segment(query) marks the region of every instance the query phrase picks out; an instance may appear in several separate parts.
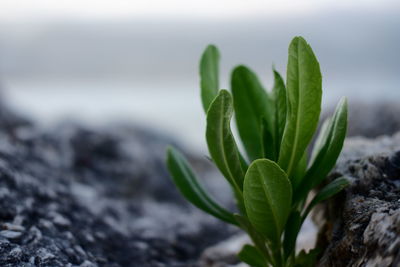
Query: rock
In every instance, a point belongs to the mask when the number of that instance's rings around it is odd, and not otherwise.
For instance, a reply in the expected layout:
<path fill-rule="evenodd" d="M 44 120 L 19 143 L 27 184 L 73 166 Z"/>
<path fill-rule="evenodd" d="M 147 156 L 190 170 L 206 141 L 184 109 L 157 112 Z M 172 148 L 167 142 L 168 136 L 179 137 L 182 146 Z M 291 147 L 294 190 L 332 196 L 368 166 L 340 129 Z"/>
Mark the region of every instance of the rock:
<path fill-rule="evenodd" d="M 240 246 L 232 247 L 239 242 L 229 242 L 231 235 L 237 234 L 237 230 L 207 215 L 188 204 L 178 192 L 168 177 L 164 162 L 166 144 L 175 144 L 172 139 L 140 127 L 117 124 L 94 128 L 64 122 L 50 129 L 39 128 L 28 120 L 6 109 L 0 104 L 0 266 L 26 266 L 80 266 L 84 267 L 105 266 L 198 266 L 214 263 L 219 266 L 237 263 L 234 253 Z M 396 181 L 383 193 L 379 186 L 375 191 L 365 189 L 376 201 L 365 207 L 373 218 L 370 224 L 354 224 L 353 231 L 364 228 L 368 234 L 361 236 L 366 243 L 358 246 L 386 246 L 385 232 L 391 240 L 390 251 L 397 251 L 399 241 L 392 237 L 399 233 L 394 227 L 398 214 L 394 205 L 384 204 L 386 208 L 380 209 L 385 200 L 379 199 L 384 195 L 385 199 L 398 197 L 397 193 L 390 191 L 398 185 Z M 230 190 L 223 179 L 219 175 L 206 159 L 193 155 L 188 155 L 195 168 L 219 201 L 228 208 L 233 206 Z M 349 144 L 350 152 L 342 157 L 340 166 L 346 166 L 350 162 L 358 168 L 359 158 L 379 152 L 394 151 L 400 137 L 382 139 L 378 142 L 353 139 Z M 384 162 L 392 162 L 384 166 L 392 168 L 386 175 L 395 181 L 396 165 L 389 155 L 381 162 L 375 156 L 364 172 L 370 172 L 377 176 L 381 175 L 380 171 L 374 172 L 373 166 L 379 169 Z M 370 257 L 370 262 L 388 262 L 392 259 L 382 252 Z M 374 131 L 367 127 L 354 132 L 367 135 Z M 398 126 L 393 122 L 390 128 L 381 127 L 377 130 L 391 131 Z M 347 171 L 355 177 L 365 177 L 360 174 Z M 367 179 L 363 188 L 369 188 L 370 184 Z M 345 168 L 338 167 L 337 175 Z M 364 125 L 364 120 L 360 120 L 360 125 Z M 332 242 L 332 252 L 336 243 Z M 394 122 L 397 117 L 391 116 Z"/>
<path fill-rule="evenodd" d="M 12 231 L 8 230 L 3 230 L 5 231 L 0 231 L 0 236 L 4 237 L 8 239 L 16 239 L 20 237 L 21 236 L 21 232 Z"/>
<path fill-rule="evenodd" d="M 82 127 L 73 123 L 63 123 L 51 129 L 43 129 L 0 108 L 0 178 L 0 266 L 52 266 L 111 266 L 197 266 L 199 257 L 204 249 L 234 234 L 235 230 L 189 205 L 180 195 L 168 177 L 164 162 L 165 146 L 174 143 L 171 139 L 142 128 L 116 124 L 101 128 Z M 218 190 L 221 202 L 231 206 L 228 189 L 223 185 L 224 181 L 211 179 L 215 173 L 204 158 L 188 156 L 214 190 Z"/>
<path fill-rule="evenodd" d="M 350 136 L 362 136 L 371 138 L 386 135 L 392 135 L 400 130 L 400 113 L 400 107 L 398 103 L 392 101 L 369 102 L 351 101 L 349 104 L 349 121 L 347 135 Z M 333 113 L 334 109 L 333 107 L 327 109 L 327 112 L 323 113 L 322 117 L 325 118 Z"/>
<path fill-rule="evenodd" d="M 344 150 L 337 165 L 328 178 L 331 180 L 340 176 L 347 176 L 351 181 L 351 185 L 343 192 L 323 205 L 320 205 L 314 213 L 314 221 L 318 224 L 320 231 L 318 241 L 318 247 L 325 248 L 318 265 L 321 266 L 400 266 L 400 260 L 400 136 L 400 132 L 392 137 L 382 137 L 375 139 L 351 138 L 346 141 Z"/>

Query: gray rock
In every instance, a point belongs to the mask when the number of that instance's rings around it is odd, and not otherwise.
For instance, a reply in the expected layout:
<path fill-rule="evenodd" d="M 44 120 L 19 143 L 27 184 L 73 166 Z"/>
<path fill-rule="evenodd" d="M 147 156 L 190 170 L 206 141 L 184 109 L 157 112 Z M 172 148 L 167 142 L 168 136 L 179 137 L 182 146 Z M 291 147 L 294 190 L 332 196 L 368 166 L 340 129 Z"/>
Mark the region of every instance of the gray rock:
<path fill-rule="evenodd" d="M 40 129 L 31 123 L 0 109 L 0 265 L 9 267 L 32 266 L 108 266 L 197 266 L 199 257 L 205 248 L 227 238 L 234 233 L 233 229 L 189 205 L 180 195 L 168 177 L 164 162 L 166 144 L 174 144 L 173 140 L 145 129 L 117 124 L 102 128 L 90 128 L 68 123 L 61 124 L 51 129 Z M 220 189 L 218 197 L 229 206 L 229 190 L 219 182 L 206 178 L 215 176 L 205 159 L 189 155 L 190 159 L 212 186 Z"/>
<path fill-rule="evenodd" d="M 391 135 L 399 131 L 400 131 L 400 109 L 400 105 L 396 102 L 387 101 L 369 102 L 351 101 L 349 104 L 349 113 L 348 136 L 362 136 L 371 138 L 386 135 Z M 322 117 L 330 116 L 333 112 L 334 108 L 332 107 L 327 110 L 328 111 L 323 113 Z"/>
<path fill-rule="evenodd" d="M 0 236 L 4 237 L 8 239 L 16 239 L 20 237 L 21 235 L 21 233 L 19 232 L 7 230 L 3 230 L 5 231 L 0 231 Z"/>
<path fill-rule="evenodd" d="M 345 148 L 336 167 L 327 179 L 331 180 L 340 176 L 347 176 L 351 181 L 351 185 L 343 192 L 327 203 L 318 207 L 314 214 L 314 221 L 318 224 L 320 231 L 318 242 L 318 247 L 325 248 L 318 266 L 400 266 L 400 260 L 400 132 L 392 137 L 382 137 L 375 139 L 351 138 L 346 141 Z"/>
<path fill-rule="evenodd" d="M 83 127 L 72 123 L 63 123 L 51 129 L 38 128 L 28 120 L 4 109 L 0 106 L 0 266 L 55 266 L 145 266 L 197 266 L 203 263 L 198 259 L 204 250 L 232 236 L 237 231 L 194 208 L 183 199 L 169 179 L 164 162 L 166 144 L 175 144 L 173 140 L 148 129 L 117 124 L 102 128 Z M 386 191 L 370 190 L 375 202 L 365 208 L 374 210 L 370 212 L 373 223 L 366 225 L 360 224 L 359 229 L 370 229 L 367 235 L 361 234 L 368 244 L 386 244 L 385 233 L 391 238 L 390 251 L 398 250 L 397 230 L 389 222 L 396 223 L 397 209 L 388 204 L 380 209 L 385 200 L 380 199 L 381 195 L 398 199 L 397 193 L 391 191 L 398 182 L 394 182 Z M 350 150 L 340 161 L 339 166 L 348 166 L 348 162 L 361 165 L 359 158 L 379 152 L 396 151 L 400 142 L 400 136 L 393 138 L 384 138 L 377 142 L 355 139 L 349 144 Z M 228 208 L 233 206 L 230 190 L 205 158 L 189 155 L 190 160 L 219 201 Z M 373 123 L 384 121 L 380 116 L 378 120 L 370 119 L 372 127 L 359 127 L 354 130 L 358 135 L 375 135 Z M 378 127 L 378 131 L 390 132 L 397 127 L 396 120 L 398 116 L 391 116 L 384 122 L 392 124 L 390 128 Z M 371 263 L 390 261 L 390 257 L 382 253 L 370 257 Z M 374 157 L 367 170 L 377 176 L 381 175 L 380 171 L 374 172 L 374 165 L 385 164 Z M 232 253 L 222 254 L 221 260 L 218 264 L 233 260 Z M 220 256 L 208 252 L 210 262 Z M 386 158 L 392 169 L 396 169 L 388 154 Z M 365 125 L 364 116 L 357 125 Z M 365 177 L 360 174 L 351 174 L 355 177 Z M 344 168 L 338 167 L 336 175 Z M 359 227 L 354 223 L 354 232 Z M 371 182 L 365 182 L 366 188 Z M 232 246 L 225 241 L 225 246 Z"/>

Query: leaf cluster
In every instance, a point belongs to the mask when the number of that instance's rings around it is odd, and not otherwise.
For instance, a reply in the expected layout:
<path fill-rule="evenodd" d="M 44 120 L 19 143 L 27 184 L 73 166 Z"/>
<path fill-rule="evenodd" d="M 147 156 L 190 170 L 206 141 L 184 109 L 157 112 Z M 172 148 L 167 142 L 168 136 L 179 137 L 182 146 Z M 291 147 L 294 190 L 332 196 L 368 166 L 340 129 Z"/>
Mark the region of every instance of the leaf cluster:
<path fill-rule="evenodd" d="M 218 204 L 206 191 L 192 170 L 188 162 L 180 152 L 170 146 L 167 151 L 167 164 L 174 182 L 183 195 L 194 205 L 221 220 L 241 228 L 250 236 L 253 244 L 246 244 L 238 256 L 242 261 L 256 267 L 275 266 L 307 266 L 316 259 L 316 251 L 295 255 L 296 240 L 304 220 L 315 205 L 331 197 L 347 186 L 348 181 L 342 177 L 335 180 L 321 189 L 312 200 L 307 201 L 311 191 L 320 187 L 327 175 L 334 166 L 342 148 L 346 133 L 347 123 L 347 102 L 343 98 L 339 103 L 333 115 L 323 123 L 310 156 L 308 154 L 308 148 L 317 129 L 321 110 L 322 78 L 319 64 L 309 44 L 302 37 L 295 37 L 290 44 L 285 82 L 279 73 L 273 69 L 274 85 L 271 91 L 265 90 L 255 73 L 245 66 L 235 67 L 231 75 L 231 92 L 219 88 L 219 50 L 212 44 L 205 49 L 200 62 L 201 96 L 203 107 L 206 114 L 206 137 L 210 158 L 231 186 L 238 209 L 237 213 L 232 213 Z M 231 130 L 231 122 L 233 114 L 245 154 L 240 151 Z"/>

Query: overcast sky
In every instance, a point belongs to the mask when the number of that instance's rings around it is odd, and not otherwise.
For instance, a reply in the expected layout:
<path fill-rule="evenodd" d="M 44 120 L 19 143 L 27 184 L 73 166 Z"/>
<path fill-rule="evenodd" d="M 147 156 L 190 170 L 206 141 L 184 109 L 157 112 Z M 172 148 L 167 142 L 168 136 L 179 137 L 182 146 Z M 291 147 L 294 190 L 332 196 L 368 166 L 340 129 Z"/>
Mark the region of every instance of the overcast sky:
<path fill-rule="evenodd" d="M 135 80 L 153 81 L 147 77 L 157 77 L 161 80 L 190 81 L 197 77 L 197 62 L 199 55 L 206 44 L 213 43 L 222 48 L 223 64 L 229 66 L 240 63 L 248 63 L 264 73 L 269 72 L 271 64 L 276 64 L 279 69 L 283 69 L 286 62 L 286 46 L 294 35 L 303 35 L 312 45 L 328 73 L 335 74 L 342 80 L 347 76 L 353 79 L 357 72 L 372 78 L 371 73 L 377 74 L 387 81 L 388 74 L 397 77 L 399 62 L 398 46 L 400 42 L 400 0 L 394 0 L 208 0 L 111 0 L 0 0 L 0 75 L 6 80 L 13 75 L 22 78 L 22 74 L 37 78 L 63 75 L 69 78 L 93 74 L 96 80 L 109 75 L 114 81 L 129 77 Z"/>
<path fill-rule="evenodd" d="M 124 17 L 150 17 L 154 16 L 161 17 L 204 17 L 221 19 L 233 17 L 260 16 L 278 16 L 285 15 L 317 12 L 328 9 L 363 10 L 391 9 L 400 7 L 400 1 L 396 0 L 306 0 L 299 1 L 293 0 L 203 0 L 199 1 L 187 0 L 110 0 L 108 1 L 100 0 L 0 0 L 0 21 L 15 22 L 32 19 L 39 20 L 64 17 L 65 18 L 70 17 L 90 19 L 96 18 L 103 19 L 120 19 Z"/>

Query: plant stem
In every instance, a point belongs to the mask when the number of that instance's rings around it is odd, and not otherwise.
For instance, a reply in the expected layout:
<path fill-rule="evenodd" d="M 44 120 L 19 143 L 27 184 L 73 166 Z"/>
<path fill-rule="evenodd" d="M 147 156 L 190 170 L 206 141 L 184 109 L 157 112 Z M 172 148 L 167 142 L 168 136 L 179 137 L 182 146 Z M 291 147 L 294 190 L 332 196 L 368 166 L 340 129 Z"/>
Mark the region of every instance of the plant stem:
<path fill-rule="evenodd" d="M 283 267 L 284 265 L 283 255 L 282 252 L 281 247 L 282 249 L 282 242 L 280 240 L 275 244 L 273 244 L 273 255 L 275 263 L 275 266 L 273 267 Z"/>

